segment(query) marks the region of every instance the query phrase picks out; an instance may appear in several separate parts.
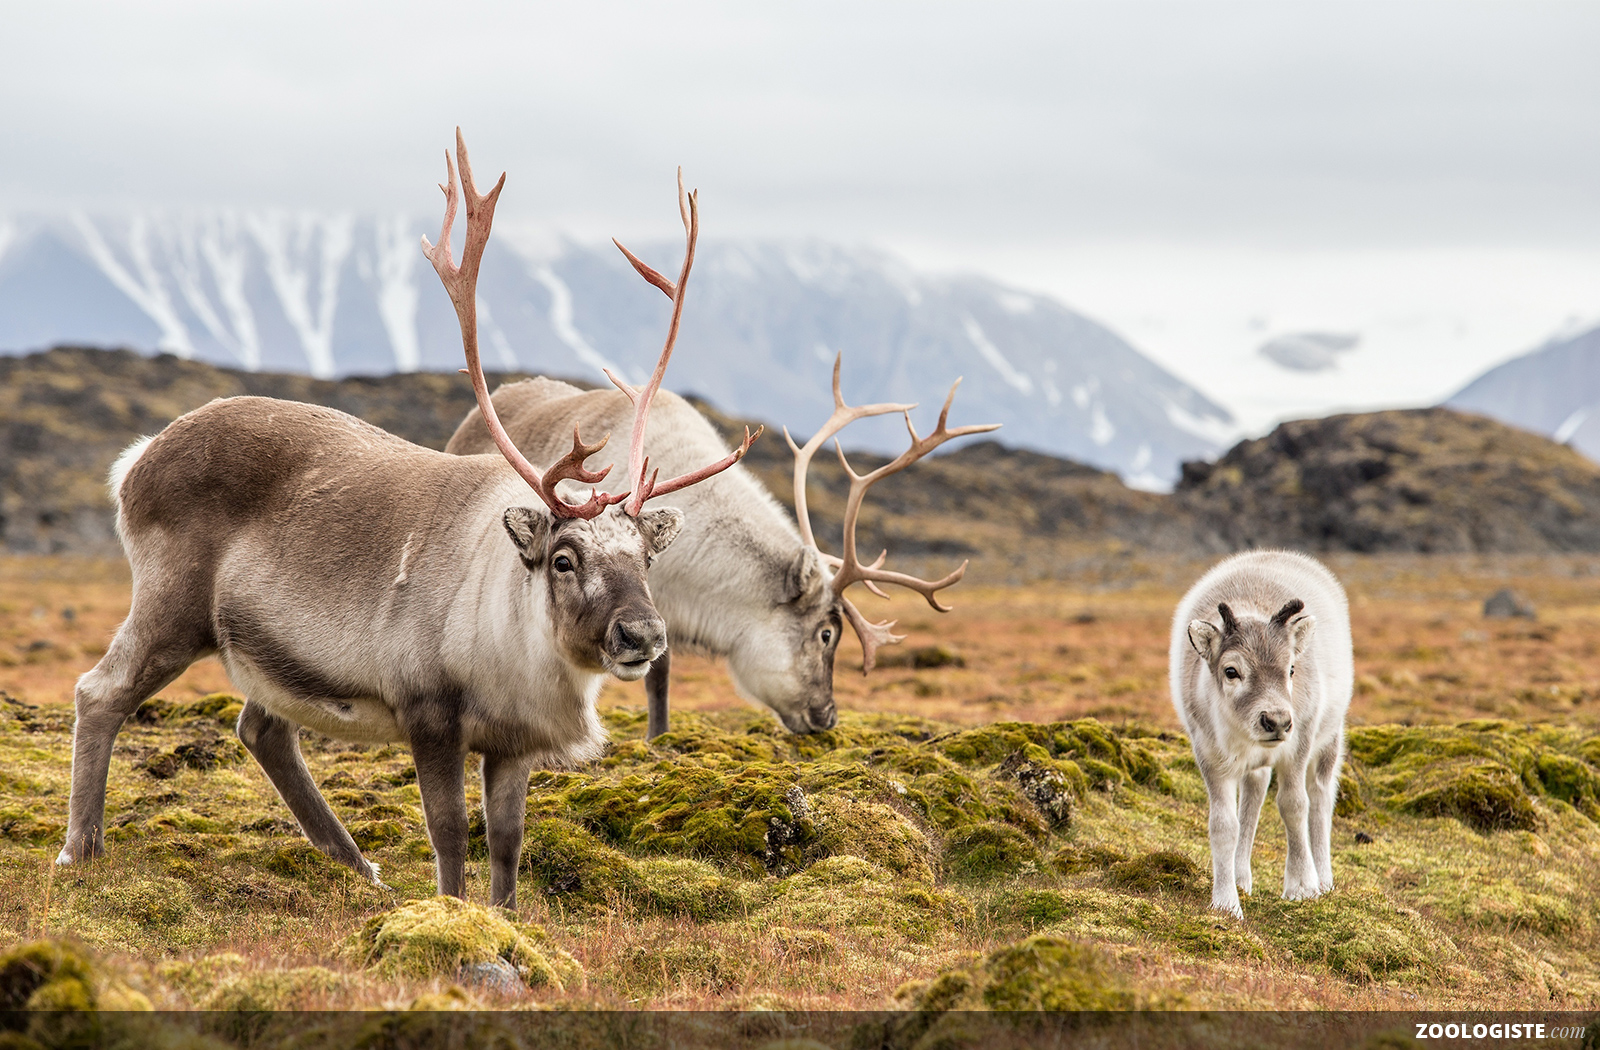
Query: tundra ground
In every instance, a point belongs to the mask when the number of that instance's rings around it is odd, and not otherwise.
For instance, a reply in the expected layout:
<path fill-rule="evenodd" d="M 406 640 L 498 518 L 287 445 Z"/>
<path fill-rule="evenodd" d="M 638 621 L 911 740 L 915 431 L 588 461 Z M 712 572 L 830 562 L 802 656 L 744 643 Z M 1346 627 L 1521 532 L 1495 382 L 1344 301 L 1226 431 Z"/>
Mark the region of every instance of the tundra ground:
<path fill-rule="evenodd" d="M 1166 694 L 1166 645 L 1172 606 L 1206 563 L 1087 555 L 1069 580 L 1006 588 L 958 587 L 947 617 L 907 599 L 885 605 L 910 637 L 868 678 L 847 644 L 836 675 L 841 721 L 836 731 L 798 739 L 737 698 L 717 661 L 675 655 L 673 733 L 645 744 L 642 686 L 609 685 L 601 701 L 615 746 L 594 766 L 533 776 L 518 910 L 514 917 L 432 900 L 433 871 L 408 752 L 304 737 L 310 769 L 393 891 L 367 886 L 311 849 L 230 731 L 238 701 L 216 661 L 199 663 L 124 727 L 110 776 L 106 859 L 56 870 L 68 794 L 72 682 L 100 655 L 128 605 L 127 567 L 118 561 L 0 558 L 0 967 L 69 975 L 81 952 L 84 997 L 216 1009 L 542 1004 L 598 1007 L 916 1009 L 926 1016 L 969 1007 L 1405 1008 L 1600 1009 L 1600 565 L 1588 558 L 1330 557 L 1351 595 L 1358 681 L 1334 841 L 1335 893 L 1311 902 L 1282 901 L 1283 829 L 1274 810 L 1264 815 L 1243 923 L 1210 913 L 1205 795 Z M 1509 584 L 1538 606 L 1537 619 L 1484 620 L 1482 598 Z M 481 837 L 470 870 L 472 899 L 487 897 Z"/>

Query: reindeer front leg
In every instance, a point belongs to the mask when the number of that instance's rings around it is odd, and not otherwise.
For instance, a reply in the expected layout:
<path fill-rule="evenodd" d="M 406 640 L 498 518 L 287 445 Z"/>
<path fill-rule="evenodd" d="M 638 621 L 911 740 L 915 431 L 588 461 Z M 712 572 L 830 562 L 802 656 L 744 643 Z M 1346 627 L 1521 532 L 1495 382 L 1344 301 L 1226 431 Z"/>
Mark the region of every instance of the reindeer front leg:
<path fill-rule="evenodd" d="M 1253 891 L 1252 854 L 1260 816 L 1271 774 L 1271 768 L 1267 767 L 1244 774 L 1241 783 L 1238 807 L 1240 829 L 1235 854 L 1235 878 L 1237 887 L 1246 894 Z"/>
<path fill-rule="evenodd" d="M 505 756 L 484 755 L 482 762 L 484 793 L 483 801 L 491 875 L 490 904 L 514 909 L 516 905 L 516 884 L 524 831 L 529 775 L 534 763 L 531 755 Z"/>
<path fill-rule="evenodd" d="M 1308 820 L 1310 813 L 1307 785 L 1308 762 L 1302 758 L 1282 769 L 1278 789 L 1278 807 L 1285 826 L 1287 845 L 1283 896 L 1287 899 L 1305 899 L 1318 896 L 1321 891 L 1312 857 Z"/>
<path fill-rule="evenodd" d="M 1213 887 L 1211 907 L 1239 918 L 1243 917 L 1235 874 L 1236 852 L 1239 840 L 1239 778 L 1213 770 L 1207 771 L 1202 764 L 1202 775 L 1206 785 L 1209 802 L 1209 836 L 1212 855 Z"/>
<path fill-rule="evenodd" d="M 439 894 L 461 897 L 465 896 L 465 865 L 468 843 L 468 820 L 465 800 L 464 763 L 466 755 L 458 725 L 447 729 L 419 732 L 413 729 L 410 734 L 427 831 L 436 857 L 438 889 Z"/>

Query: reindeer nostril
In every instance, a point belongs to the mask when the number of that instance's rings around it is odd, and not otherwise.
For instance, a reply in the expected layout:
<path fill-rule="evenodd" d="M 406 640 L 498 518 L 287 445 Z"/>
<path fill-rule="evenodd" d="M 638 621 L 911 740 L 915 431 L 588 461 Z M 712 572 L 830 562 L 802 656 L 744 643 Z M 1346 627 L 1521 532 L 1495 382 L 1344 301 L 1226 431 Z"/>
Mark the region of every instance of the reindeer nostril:
<path fill-rule="evenodd" d="M 1292 717 L 1286 713 L 1282 713 L 1275 715 L 1265 712 L 1259 716 L 1259 723 L 1263 731 L 1268 734 L 1287 734 L 1292 726 Z"/>
<path fill-rule="evenodd" d="M 613 632 L 615 645 L 618 650 L 638 649 L 637 640 L 624 622 L 619 621 L 614 625 Z"/>

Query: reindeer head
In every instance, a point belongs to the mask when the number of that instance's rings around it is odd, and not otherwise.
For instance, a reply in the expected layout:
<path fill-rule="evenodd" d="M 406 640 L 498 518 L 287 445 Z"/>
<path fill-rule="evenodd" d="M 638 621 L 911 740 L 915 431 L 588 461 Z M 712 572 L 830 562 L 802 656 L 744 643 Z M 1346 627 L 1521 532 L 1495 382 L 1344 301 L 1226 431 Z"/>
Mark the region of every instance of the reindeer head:
<path fill-rule="evenodd" d="M 557 517 L 543 507 L 516 506 L 504 511 L 504 527 L 528 572 L 539 575 L 547 592 L 558 647 L 572 664 L 588 670 L 608 672 L 629 682 L 644 676 L 655 659 L 667 648 L 666 628 L 652 601 L 646 581 L 648 566 L 679 535 L 684 515 L 675 508 L 653 509 L 631 517 L 613 507 L 592 518 Z"/>
<path fill-rule="evenodd" d="M 762 575 L 770 584 L 764 613 L 753 616 L 743 625 L 737 642 L 728 653 L 728 668 L 736 688 L 747 700 L 770 708 L 791 732 L 802 734 L 830 729 L 838 722 L 833 693 L 834 660 L 845 621 L 844 605 L 832 589 L 823 557 L 815 548 L 802 547 L 785 563 L 768 565 Z"/>
<path fill-rule="evenodd" d="M 684 194 L 679 173 L 679 197 L 688 241 L 679 282 L 669 286 L 675 305 L 669 334 L 649 384 L 641 391 L 616 381 L 637 408 L 629 474 L 632 488 L 614 496 L 592 488 L 588 501 L 571 505 L 556 493 L 561 480 L 597 486 L 611 470 L 589 471 L 582 464 L 607 443 L 585 445 L 575 427 L 572 451 L 541 473 L 518 451 L 497 416 L 483 375 L 476 333 L 476 282 L 504 175 L 487 195 L 477 193 L 463 137 L 457 128 L 461 192 L 468 218 L 461 265 L 452 263 L 449 240 L 457 203 L 455 164 L 447 151 L 446 209 L 437 246 L 422 238 L 424 252 L 438 273 L 457 311 L 469 374 L 487 429 L 504 458 L 543 501 L 544 508 L 521 506 L 506 509 L 502 522 L 527 571 L 543 574 L 556 644 L 575 665 L 630 680 L 642 678 L 667 646 L 666 628 L 652 601 L 647 584 L 647 567 L 679 535 L 684 515 L 674 508 L 643 510 L 644 500 L 684 488 L 733 465 L 755 440 L 747 431 L 745 445 L 719 462 L 660 484 L 642 454 L 642 440 L 652 399 L 659 388 L 676 339 L 686 284 L 698 234 L 696 196 Z"/>
<path fill-rule="evenodd" d="M 1261 746 L 1274 747 L 1288 738 L 1293 729 L 1293 681 L 1295 661 L 1305 652 L 1316 623 L 1311 615 L 1299 615 L 1305 606 L 1299 599 L 1292 599 L 1268 620 L 1256 617 L 1237 618 L 1227 603 L 1218 604 L 1221 626 L 1202 619 L 1193 620 L 1187 628 L 1191 645 L 1206 663 L 1227 715 L 1239 731 Z"/>
<path fill-rule="evenodd" d="M 831 728 L 836 722 L 832 685 L 833 663 L 843 624 L 850 623 L 863 648 L 863 674 L 872 669 L 879 646 L 899 642 L 903 637 L 892 633 L 893 622 L 875 623 L 863 616 L 844 592 L 851 584 L 860 583 L 877 596 L 886 597 L 879 584 L 893 584 L 917 591 L 939 612 L 951 611 L 937 599 L 937 592 L 958 582 L 965 573 L 965 563 L 943 578 L 931 581 L 884 569 L 887 551 L 865 565 L 857 557 L 856 527 L 866 491 L 881 478 L 902 470 L 952 438 L 995 430 L 998 424 L 948 428 L 948 416 L 959 380 L 950 390 L 933 433 L 919 436 L 908 415 L 915 404 L 847 405 L 842 396 L 840 382 L 842 355 L 835 360 L 832 383 L 835 408 L 828 421 L 802 446 L 784 431 L 795 458 L 793 476 L 795 508 L 803 545 L 787 568 L 782 595 L 777 596 L 774 615 L 750 634 L 770 641 L 763 652 L 785 654 L 780 658 L 769 655 L 757 667 L 767 678 L 758 694 L 795 733 Z M 818 548 L 809 518 L 805 483 L 810 461 L 823 444 L 856 419 L 896 412 L 904 414 L 911 446 L 899 456 L 864 475 L 855 473 L 835 440 L 838 457 L 850 481 L 843 522 L 842 556 L 827 555 Z M 742 671 L 736 657 L 729 661 L 737 682 L 756 669 Z"/>

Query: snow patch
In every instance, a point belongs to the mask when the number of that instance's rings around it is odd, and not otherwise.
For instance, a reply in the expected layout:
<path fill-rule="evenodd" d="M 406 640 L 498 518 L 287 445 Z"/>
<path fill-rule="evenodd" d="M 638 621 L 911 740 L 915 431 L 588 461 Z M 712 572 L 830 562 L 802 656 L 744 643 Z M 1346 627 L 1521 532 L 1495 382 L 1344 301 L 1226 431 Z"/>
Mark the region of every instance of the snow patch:
<path fill-rule="evenodd" d="M 1035 298 L 1024 293 L 1014 292 L 999 292 L 996 297 L 998 305 L 1009 314 L 1017 316 L 1031 314 L 1037 305 Z"/>
<path fill-rule="evenodd" d="M 1164 411 L 1169 422 L 1180 429 L 1218 445 L 1225 445 L 1240 433 L 1231 418 L 1224 419 L 1213 416 L 1197 416 L 1163 394 L 1162 399 Z"/>
<path fill-rule="evenodd" d="M 624 375 L 624 371 L 614 365 L 595 349 L 575 327 L 574 320 L 573 299 L 570 288 L 549 266 L 541 266 L 533 272 L 533 276 L 545 287 L 551 296 L 550 323 L 558 338 L 573 351 L 580 360 L 594 371 L 600 379 L 605 379 L 605 372 L 608 368 L 620 376 Z"/>
<path fill-rule="evenodd" d="M 336 370 L 332 347 L 332 324 L 338 300 L 338 289 L 342 266 L 353 244 L 353 223 L 349 215 L 340 214 L 321 220 L 308 214 L 292 218 L 279 211 L 249 216 L 247 226 L 264 255 L 268 278 L 307 358 L 310 372 L 316 378 L 331 378 Z M 315 312 L 310 304 L 311 270 L 309 263 L 297 265 L 294 256 L 309 256 L 312 239 L 319 241 L 318 297 Z"/>
<path fill-rule="evenodd" d="M 199 249 L 209 265 L 217 294 L 230 321 L 229 328 L 233 335 L 232 349 L 239 357 L 244 367 L 250 370 L 259 369 L 261 361 L 261 343 L 252 308 L 245 290 L 247 270 L 247 253 L 237 214 L 226 213 L 202 227 L 199 238 Z"/>
<path fill-rule="evenodd" d="M 476 303 L 480 328 L 486 335 L 489 343 L 495 351 L 500 370 L 505 371 L 515 371 L 519 366 L 517 358 L 503 330 L 495 322 L 487 302 L 482 297 L 476 297 Z"/>
<path fill-rule="evenodd" d="M 1111 442 L 1115 438 L 1116 428 L 1110 421 L 1101 402 L 1096 399 L 1091 410 L 1091 416 L 1090 439 L 1095 445 L 1103 447 Z"/>
<path fill-rule="evenodd" d="M 92 259 L 109 280 L 155 322 L 162 332 L 157 347 L 186 359 L 194 357 L 194 349 L 187 328 L 180 319 L 150 256 L 148 222 L 143 214 L 136 214 L 131 221 L 128 238 L 129 255 L 137 276 L 122 265 L 105 239 L 85 213 L 74 212 L 72 219 Z"/>
<path fill-rule="evenodd" d="M 377 257 L 378 311 L 395 356 L 396 369 L 401 372 L 415 372 L 420 366 L 420 344 L 417 328 L 418 290 L 415 278 L 415 265 L 420 255 L 407 216 L 397 215 L 375 223 L 374 239 Z"/>
<path fill-rule="evenodd" d="M 15 222 L 8 217 L 0 216 L 0 261 L 3 261 L 7 251 L 12 243 L 18 238 L 18 228 Z"/>
<path fill-rule="evenodd" d="M 1550 438 L 1558 444 L 1565 444 L 1578 430 L 1583 424 L 1595 406 L 1581 407 L 1569 415 L 1556 429 Z"/>
<path fill-rule="evenodd" d="M 1031 396 L 1033 389 L 1032 379 L 1016 369 L 986 335 L 973 317 L 969 314 L 963 316 L 963 323 L 966 334 L 981 355 L 999 374 L 1004 381 L 1025 396 Z"/>

